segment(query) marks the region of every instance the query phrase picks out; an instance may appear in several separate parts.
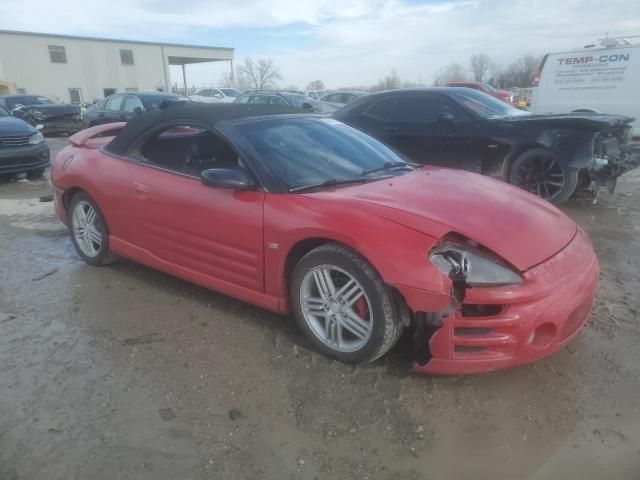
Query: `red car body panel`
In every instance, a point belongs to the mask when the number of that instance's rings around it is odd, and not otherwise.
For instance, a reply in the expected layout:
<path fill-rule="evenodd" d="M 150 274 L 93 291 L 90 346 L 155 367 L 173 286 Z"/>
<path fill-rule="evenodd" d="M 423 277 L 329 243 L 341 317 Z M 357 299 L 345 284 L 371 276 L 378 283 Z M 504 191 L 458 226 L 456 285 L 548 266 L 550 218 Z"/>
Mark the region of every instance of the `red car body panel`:
<path fill-rule="evenodd" d="M 459 233 L 493 251 L 521 272 L 523 283 L 499 288 L 468 288 L 465 303 L 476 305 L 501 305 L 499 314 L 476 318 L 463 315 L 461 308 L 448 317 L 429 341 L 432 359 L 424 365 L 416 365 L 415 370 L 428 373 L 472 373 L 521 364 L 551 353 L 566 343 L 587 318 L 593 298 L 598 268 L 589 239 L 568 217 L 543 200 L 497 180 L 462 171 L 428 167 L 390 179 L 312 193 L 285 194 L 219 189 L 206 186 L 195 178 L 132 162 L 109 154 L 99 148 L 109 140 L 93 138 L 123 125 L 104 125 L 76 134 L 53 162 L 51 174 L 55 189 L 55 211 L 66 224 L 68 193 L 80 188 L 89 194 L 99 206 L 109 228 L 109 246 L 116 253 L 203 286 L 274 311 L 288 314 L 287 258 L 301 242 L 337 241 L 354 249 L 369 261 L 386 283 L 398 291 L 412 312 L 444 312 L 451 303 L 451 281 L 427 259 L 427 253 L 449 232 Z M 537 336 L 533 333 L 542 323 L 550 325 Z"/>

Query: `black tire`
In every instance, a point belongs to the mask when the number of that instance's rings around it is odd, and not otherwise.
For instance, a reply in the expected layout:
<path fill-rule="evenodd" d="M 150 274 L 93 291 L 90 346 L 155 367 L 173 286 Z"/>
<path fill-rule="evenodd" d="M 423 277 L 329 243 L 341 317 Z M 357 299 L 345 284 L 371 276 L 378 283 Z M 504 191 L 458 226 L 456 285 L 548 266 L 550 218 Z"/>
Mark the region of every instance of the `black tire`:
<path fill-rule="evenodd" d="M 45 172 L 46 168 L 39 168 L 37 169 L 29 170 L 26 175 L 30 178 L 39 178 L 43 176 Z"/>
<path fill-rule="evenodd" d="M 290 284 L 291 309 L 299 326 L 309 340 L 322 354 L 348 364 L 354 364 L 371 362 L 385 354 L 399 340 L 403 327 L 397 306 L 391 293 L 386 287 L 379 276 L 363 257 L 351 250 L 335 243 L 327 243 L 309 252 L 298 262 L 293 271 Z M 345 352 L 334 349 L 327 345 L 316 335 L 304 316 L 301 297 L 303 279 L 310 270 L 321 265 L 335 266 L 346 272 L 359 283 L 370 303 L 369 319 L 371 326 L 370 336 L 362 347 L 354 351 Z"/>
<path fill-rule="evenodd" d="M 524 152 L 513 161 L 510 168 L 508 182 L 535 194 L 556 205 L 563 203 L 574 193 L 578 180 L 578 170 L 569 168 L 563 158 L 557 153 L 551 150 L 543 148 L 534 148 Z"/>
<path fill-rule="evenodd" d="M 86 263 L 93 266 L 104 266 L 113 263 L 117 260 L 117 255 L 109 249 L 109 233 L 107 224 L 102 213 L 97 204 L 87 193 L 80 191 L 73 195 L 69 203 L 67 214 L 69 228 L 73 244 L 77 252 Z M 95 212 L 96 216 L 95 222 L 101 238 L 100 246 L 95 255 L 91 256 L 86 254 L 80 246 L 77 241 L 73 226 L 73 217 L 75 209 L 79 207 L 83 203 L 91 206 Z"/>

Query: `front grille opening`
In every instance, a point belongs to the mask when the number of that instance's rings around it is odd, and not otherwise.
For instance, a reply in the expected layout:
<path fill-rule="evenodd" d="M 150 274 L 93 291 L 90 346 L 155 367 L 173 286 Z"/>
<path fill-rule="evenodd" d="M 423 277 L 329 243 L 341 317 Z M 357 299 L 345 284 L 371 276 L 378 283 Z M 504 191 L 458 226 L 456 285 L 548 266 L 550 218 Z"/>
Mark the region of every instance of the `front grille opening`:
<path fill-rule="evenodd" d="M 490 304 L 468 304 L 464 303 L 461 308 L 462 317 L 487 317 L 499 315 L 502 311 L 504 306 L 502 305 Z"/>
<path fill-rule="evenodd" d="M 478 346 L 463 346 L 455 345 L 454 348 L 454 352 L 459 353 L 479 353 L 484 351 L 486 347 Z"/>
<path fill-rule="evenodd" d="M 456 327 L 454 330 L 454 336 L 479 336 L 488 335 L 492 332 L 492 328 L 482 328 L 460 327 Z"/>

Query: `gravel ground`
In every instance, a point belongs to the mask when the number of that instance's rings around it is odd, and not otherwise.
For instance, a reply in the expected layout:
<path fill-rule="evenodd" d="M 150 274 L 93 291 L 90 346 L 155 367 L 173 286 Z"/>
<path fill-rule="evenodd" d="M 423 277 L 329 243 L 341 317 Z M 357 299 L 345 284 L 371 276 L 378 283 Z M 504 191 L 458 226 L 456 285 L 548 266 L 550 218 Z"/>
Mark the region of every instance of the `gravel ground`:
<path fill-rule="evenodd" d="M 531 365 L 484 375 L 446 378 L 411 375 L 406 370 L 400 348 L 373 365 L 355 368 L 330 361 L 310 351 L 290 320 L 127 261 L 103 269 L 86 266 L 74 252 L 66 231 L 54 216 L 52 203 L 40 203 L 37 198 L 51 191 L 47 181 L 0 181 L 0 470 L 0 480 L 111 479 L 457 479 L 640 478 L 640 330 L 638 326 L 640 270 L 640 170 L 623 176 L 614 195 L 603 194 L 598 204 L 572 202 L 562 208 L 591 234 L 601 265 L 601 279 L 593 316 L 581 334 L 567 347 L 550 358 Z M 55 152 L 67 139 L 48 139 Z"/>

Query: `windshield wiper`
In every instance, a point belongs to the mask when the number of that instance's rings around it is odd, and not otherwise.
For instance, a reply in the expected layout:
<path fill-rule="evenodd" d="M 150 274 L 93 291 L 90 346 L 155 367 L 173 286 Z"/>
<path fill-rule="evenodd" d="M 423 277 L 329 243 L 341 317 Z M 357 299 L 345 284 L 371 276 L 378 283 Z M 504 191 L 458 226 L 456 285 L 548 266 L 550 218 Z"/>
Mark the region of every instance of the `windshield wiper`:
<path fill-rule="evenodd" d="M 384 164 L 378 167 L 363 170 L 361 175 L 366 175 L 372 173 L 385 170 L 402 167 L 411 168 L 415 168 L 418 164 L 413 164 L 406 162 L 385 162 Z"/>
<path fill-rule="evenodd" d="M 368 182 L 374 180 L 369 178 L 357 177 L 358 178 L 346 179 L 335 179 L 337 178 L 328 179 L 318 183 L 293 187 L 289 189 L 289 192 L 297 192 L 305 190 L 323 187 L 330 186 L 342 185 L 354 183 L 363 183 Z M 376 178 L 374 179 L 378 180 L 381 178 Z"/>

